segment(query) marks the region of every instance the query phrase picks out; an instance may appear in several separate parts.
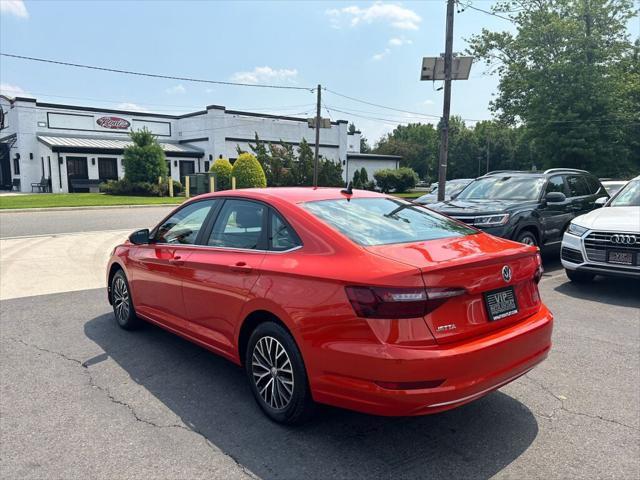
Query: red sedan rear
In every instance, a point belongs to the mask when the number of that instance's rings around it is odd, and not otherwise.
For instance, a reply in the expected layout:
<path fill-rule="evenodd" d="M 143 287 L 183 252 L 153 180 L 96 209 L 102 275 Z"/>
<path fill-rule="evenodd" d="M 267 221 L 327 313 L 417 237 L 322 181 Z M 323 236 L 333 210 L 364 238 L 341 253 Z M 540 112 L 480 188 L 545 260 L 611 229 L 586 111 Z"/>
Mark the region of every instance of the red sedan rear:
<path fill-rule="evenodd" d="M 197 197 L 180 206 L 154 229 L 135 232 L 126 243 L 115 248 L 107 270 L 110 300 L 120 327 L 135 328 L 143 318 L 244 366 L 255 398 L 269 418 L 291 424 L 305 419 L 317 402 L 379 415 L 421 415 L 453 408 L 480 397 L 521 376 L 545 358 L 550 350 L 553 316 L 540 300 L 537 284 L 543 271 L 537 248 L 493 237 L 420 206 L 393 197 L 365 191 L 344 192 L 338 189 L 283 188 L 227 191 Z"/>

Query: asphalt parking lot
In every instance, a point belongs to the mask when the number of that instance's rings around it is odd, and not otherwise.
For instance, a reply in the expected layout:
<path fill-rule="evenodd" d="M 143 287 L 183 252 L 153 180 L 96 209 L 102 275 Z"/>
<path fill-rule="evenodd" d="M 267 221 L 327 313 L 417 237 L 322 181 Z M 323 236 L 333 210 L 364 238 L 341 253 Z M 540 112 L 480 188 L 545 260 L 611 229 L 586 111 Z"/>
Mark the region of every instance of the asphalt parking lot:
<path fill-rule="evenodd" d="M 381 418 L 325 407 L 311 423 L 297 428 L 282 427 L 267 420 L 252 399 L 242 371 L 230 363 L 151 325 L 132 333 L 120 330 L 115 323 L 102 285 L 104 257 L 127 230 L 150 225 L 164 214 L 160 209 L 145 209 L 144 216 L 113 224 L 111 214 L 85 228 L 72 211 L 62 214 L 48 231 L 37 231 L 39 222 L 0 213 L 0 296 L 0 473 L 3 478 L 113 479 L 118 478 L 265 478 L 276 479 L 324 478 L 607 478 L 635 479 L 640 478 L 640 282 L 599 278 L 593 284 L 579 287 L 568 282 L 554 254 L 545 256 L 546 272 L 540 287 L 542 298 L 555 314 L 554 345 L 548 359 L 524 377 L 474 403 L 437 415 L 413 418 Z M 60 278 L 52 290 L 39 271 Z M 29 255 L 38 260 L 20 263 L 19 258 Z M 6 290 L 20 279 L 21 289 Z M 58 253 L 64 261 L 49 258 Z"/>

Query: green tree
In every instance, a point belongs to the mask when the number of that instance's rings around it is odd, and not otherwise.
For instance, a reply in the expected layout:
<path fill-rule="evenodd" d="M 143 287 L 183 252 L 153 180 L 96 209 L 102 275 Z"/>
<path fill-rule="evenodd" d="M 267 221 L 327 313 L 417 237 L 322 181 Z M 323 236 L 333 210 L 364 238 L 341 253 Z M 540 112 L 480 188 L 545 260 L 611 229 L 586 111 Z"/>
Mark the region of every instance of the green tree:
<path fill-rule="evenodd" d="M 485 61 L 490 71 L 499 74 L 498 94 L 490 107 L 503 122 L 513 126 L 523 124 L 526 128 L 526 137 L 541 167 L 560 166 L 582 168 L 606 176 L 632 173 L 640 168 L 640 157 L 633 154 L 638 122 L 640 118 L 637 42 L 634 48 L 625 25 L 637 12 L 631 0 L 538 0 L 534 1 L 508 0 L 493 5 L 494 12 L 511 18 L 516 28 L 515 33 L 484 30 L 470 39 L 469 53 Z"/>
<path fill-rule="evenodd" d="M 265 172 L 255 156 L 249 153 L 241 153 L 233 165 L 232 172 L 232 176 L 236 178 L 236 188 L 263 188 L 267 186 Z"/>
<path fill-rule="evenodd" d="M 336 187 L 345 185 L 342 176 L 342 168 L 339 162 L 335 162 L 331 160 L 320 157 L 319 159 L 318 174 L 318 186 L 327 187 Z"/>
<path fill-rule="evenodd" d="M 127 146 L 124 150 L 123 158 L 125 171 L 124 177 L 127 181 L 132 183 L 145 182 L 157 184 L 159 177 L 167 178 L 168 173 L 165 154 L 162 148 L 157 141 L 156 137 L 144 127 L 142 130 L 130 132 L 130 137 L 132 141 L 132 145 Z"/>
<path fill-rule="evenodd" d="M 209 171 L 215 174 L 216 190 L 227 190 L 231 187 L 231 183 L 232 165 L 227 158 L 218 158 L 213 164 Z"/>
<path fill-rule="evenodd" d="M 314 153 L 307 141 L 303 138 L 298 147 L 298 152 L 297 161 L 295 161 L 292 167 L 291 183 L 296 186 L 311 186 L 313 181 L 313 173 Z"/>
<path fill-rule="evenodd" d="M 437 171 L 438 145 L 438 132 L 434 126 L 430 124 L 414 123 L 416 124 L 399 125 L 391 132 L 378 141 L 374 152 L 379 154 L 396 155 L 400 155 L 402 159 L 401 165 L 410 167 L 422 178 L 433 175 L 434 170 Z"/>

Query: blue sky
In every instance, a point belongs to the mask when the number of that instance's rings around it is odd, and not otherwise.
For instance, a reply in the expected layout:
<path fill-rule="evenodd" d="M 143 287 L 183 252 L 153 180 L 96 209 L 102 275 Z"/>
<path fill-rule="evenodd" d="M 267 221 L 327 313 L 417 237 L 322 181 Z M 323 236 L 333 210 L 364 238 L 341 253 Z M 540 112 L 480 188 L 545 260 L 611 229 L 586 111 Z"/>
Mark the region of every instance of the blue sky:
<path fill-rule="evenodd" d="M 435 91 L 432 83 L 418 81 L 422 56 L 435 56 L 444 50 L 445 0 L 395 3 L 391 2 L 300 2 L 148 1 L 136 2 L 114 1 L 1 1 L 0 48 L 2 52 L 131 70 L 209 79 L 312 87 L 319 84 L 349 96 L 428 115 L 441 115 L 442 92 Z M 219 104 L 231 108 L 301 116 L 313 116 L 315 95 L 304 91 L 207 85 L 161 79 L 151 79 L 44 64 L 0 57 L 0 82 L 4 94 L 30 94 L 43 101 L 177 113 L 201 109 L 208 104 Z M 323 116 L 354 121 L 372 143 L 397 123 L 421 120 L 408 115 L 361 104 L 328 93 L 324 94 Z M 475 64 L 469 80 L 454 82 L 452 113 L 470 119 L 490 119 L 488 105 L 498 80 L 483 74 L 483 65 Z M 455 16 L 454 51 L 464 51 L 465 39 L 483 29 L 510 29 L 510 22 L 470 9 Z M 474 0 L 474 5 L 488 10 L 493 2 Z"/>

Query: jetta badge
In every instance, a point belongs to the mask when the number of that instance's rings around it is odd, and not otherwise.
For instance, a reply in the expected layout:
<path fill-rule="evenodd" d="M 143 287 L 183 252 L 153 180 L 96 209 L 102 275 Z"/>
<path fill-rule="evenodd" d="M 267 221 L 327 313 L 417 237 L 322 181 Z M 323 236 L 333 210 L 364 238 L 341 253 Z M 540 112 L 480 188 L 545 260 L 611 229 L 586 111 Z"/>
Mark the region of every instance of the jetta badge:
<path fill-rule="evenodd" d="M 512 271 L 510 267 L 506 265 L 502 267 L 502 275 L 503 279 L 506 283 L 510 282 L 510 281 L 512 277 Z"/>

